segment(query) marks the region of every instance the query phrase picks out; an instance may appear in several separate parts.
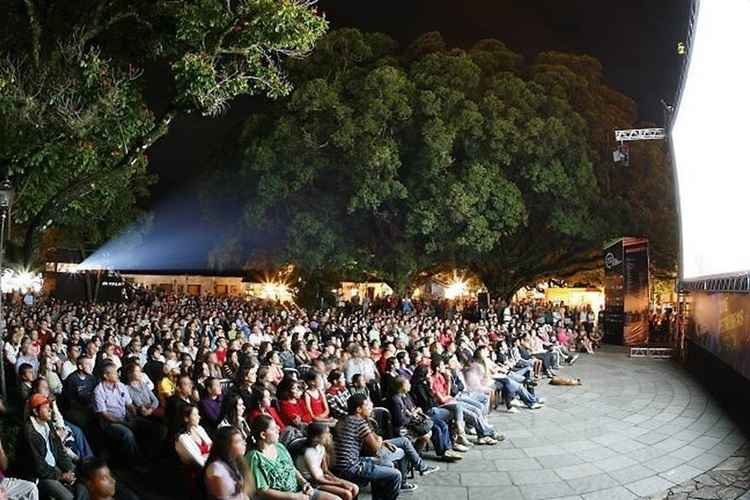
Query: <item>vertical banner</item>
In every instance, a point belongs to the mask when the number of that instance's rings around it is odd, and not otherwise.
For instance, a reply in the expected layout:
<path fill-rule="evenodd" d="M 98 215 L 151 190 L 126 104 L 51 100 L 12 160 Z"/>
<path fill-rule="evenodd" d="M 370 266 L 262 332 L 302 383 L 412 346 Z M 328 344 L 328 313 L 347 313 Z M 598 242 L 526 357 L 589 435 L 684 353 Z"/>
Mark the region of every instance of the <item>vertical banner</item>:
<path fill-rule="evenodd" d="M 624 262 L 624 313 L 625 317 L 624 332 L 624 344 L 629 345 L 647 344 L 649 336 L 649 272 L 648 239 L 623 238 Z"/>
<path fill-rule="evenodd" d="M 605 308 L 603 321 L 604 335 L 603 342 L 614 344 L 622 344 L 624 333 L 624 301 L 625 297 L 623 265 L 623 239 L 620 239 L 604 247 L 605 283 Z"/>
<path fill-rule="evenodd" d="M 604 341 L 613 344 L 638 345 L 647 343 L 649 335 L 648 326 L 649 302 L 649 273 L 648 240 L 637 238 L 621 238 L 605 245 L 604 252 L 605 276 L 605 296 Z"/>

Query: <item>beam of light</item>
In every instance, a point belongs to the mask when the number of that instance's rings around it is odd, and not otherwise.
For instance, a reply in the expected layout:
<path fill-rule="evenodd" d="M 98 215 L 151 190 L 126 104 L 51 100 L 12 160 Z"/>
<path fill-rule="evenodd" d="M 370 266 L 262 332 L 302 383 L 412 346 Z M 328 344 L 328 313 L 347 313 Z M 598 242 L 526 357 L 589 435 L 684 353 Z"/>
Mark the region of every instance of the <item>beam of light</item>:
<path fill-rule="evenodd" d="M 37 293 L 42 289 L 43 283 L 43 279 L 41 273 L 35 273 L 25 269 L 19 270 L 8 268 L 2 271 L 2 293 L 10 293 L 17 291 L 24 293 L 30 291 Z"/>
<path fill-rule="evenodd" d="M 229 239 L 230 229 L 235 227 L 237 209 L 232 205 L 220 205 L 226 215 L 221 219 L 204 220 L 197 187 L 184 190 L 157 204 L 151 213 L 138 220 L 99 248 L 79 265 L 79 271 L 107 269 L 111 270 L 141 272 L 200 272 L 211 269 L 221 270 L 240 269 L 243 265 L 228 257 L 226 264 L 211 266 L 208 258 L 216 248 Z M 250 245 L 254 244 L 254 237 L 249 235 Z M 222 203 L 222 199 L 215 202 Z"/>

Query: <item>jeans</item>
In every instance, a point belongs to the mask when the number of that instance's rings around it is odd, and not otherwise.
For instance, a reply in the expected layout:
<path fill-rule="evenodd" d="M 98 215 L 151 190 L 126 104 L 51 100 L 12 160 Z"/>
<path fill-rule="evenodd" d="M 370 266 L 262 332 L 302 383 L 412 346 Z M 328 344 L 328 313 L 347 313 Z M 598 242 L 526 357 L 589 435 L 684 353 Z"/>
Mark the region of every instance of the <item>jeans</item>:
<path fill-rule="evenodd" d="M 356 465 L 349 469 L 337 469 L 333 471 L 341 478 L 357 483 L 368 482 L 372 482 L 372 500 L 395 500 L 399 494 L 402 482 L 402 475 L 400 471 L 392 467 L 381 465 L 377 459 L 373 457 L 362 457 Z"/>
<path fill-rule="evenodd" d="M 402 437 L 386 440 L 386 443 L 390 443 L 396 447 L 396 451 L 389 451 L 382 447 L 380 451 L 385 451 L 387 458 L 390 454 L 394 457 L 401 455 L 401 459 L 406 459 L 413 467 L 419 471 L 423 470 L 425 466 L 424 462 L 415 449 L 414 446 L 408 438 Z M 394 462 L 399 459 L 394 458 L 391 462 Z"/>
<path fill-rule="evenodd" d="M 449 409 L 441 407 L 432 407 L 427 414 L 429 416 L 434 420 L 437 419 L 449 424 L 452 419 L 452 413 Z"/>
<path fill-rule="evenodd" d="M 504 400 L 507 408 L 511 408 L 511 401 L 517 396 L 528 408 L 537 402 L 535 396 L 527 391 L 523 384 L 511 378 L 507 378 L 498 382 L 502 382 L 502 391 Z"/>
<path fill-rule="evenodd" d="M 456 396 L 457 400 L 466 404 L 473 406 L 477 409 L 484 414 L 488 413 L 489 405 L 489 397 L 485 394 L 477 392 L 472 392 L 464 391 Z"/>
<path fill-rule="evenodd" d="M 39 492 L 40 498 L 45 499 L 49 498 L 56 500 L 73 500 L 74 496 L 72 492 L 61 483 L 60 481 L 52 479 L 43 479 L 38 482 L 37 487 Z"/>
<path fill-rule="evenodd" d="M 446 422 L 438 417 L 433 415 L 431 418 L 433 425 L 431 440 L 437 456 L 442 457 L 446 451 L 452 449 L 453 445 L 450 430 Z"/>
<path fill-rule="evenodd" d="M 464 406 L 456 401 L 452 403 L 447 403 L 436 409 L 443 409 L 448 410 L 455 421 L 460 434 L 463 434 L 465 431 L 465 427 Z"/>
<path fill-rule="evenodd" d="M 482 410 L 474 406 L 463 403 L 458 403 L 464 405 L 464 417 L 466 421 L 470 425 L 476 429 L 478 437 L 481 438 L 487 436 L 492 436 L 494 433 L 492 428 L 486 420 L 482 412 Z"/>
<path fill-rule="evenodd" d="M 84 459 L 95 456 L 81 428 L 65 420 L 65 426 L 69 429 L 74 441 L 74 445 L 73 450 L 79 458 Z"/>
<path fill-rule="evenodd" d="M 522 367 L 518 367 L 518 366 L 508 373 L 509 376 L 519 377 L 522 379 L 518 381 L 529 380 L 532 378 L 533 374 L 532 367 L 530 363 Z M 518 378 L 515 379 L 518 380 Z"/>
<path fill-rule="evenodd" d="M 121 446 L 127 458 L 129 465 L 141 464 L 141 458 L 136 438 L 132 430 L 126 425 L 122 423 L 102 422 L 102 430 L 107 437 Z"/>

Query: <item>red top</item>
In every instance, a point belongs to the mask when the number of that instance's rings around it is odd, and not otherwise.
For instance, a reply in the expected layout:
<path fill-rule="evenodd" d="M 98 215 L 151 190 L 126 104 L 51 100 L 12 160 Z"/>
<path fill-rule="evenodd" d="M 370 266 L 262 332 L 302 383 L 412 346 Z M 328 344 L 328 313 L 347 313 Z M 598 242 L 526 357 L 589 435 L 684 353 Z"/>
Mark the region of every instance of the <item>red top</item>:
<path fill-rule="evenodd" d="M 226 351 L 220 349 L 215 351 L 217 358 L 218 362 L 222 364 L 225 362 L 226 358 Z"/>
<path fill-rule="evenodd" d="M 450 395 L 448 391 L 448 386 L 447 382 L 445 378 L 442 374 L 438 373 L 432 376 L 430 382 L 431 389 L 435 397 L 440 404 L 444 404 L 446 401 L 451 399 Z"/>
<path fill-rule="evenodd" d="M 289 425 L 293 424 L 294 418 L 299 416 L 303 423 L 308 423 L 312 422 L 312 417 L 309 415 L 304 406 L 304 401 L 300 400 L 297 401 L 293 400 L 279 400 L 280 414 L 281 418 L 285 424 Z"/>
<path fill-rule="evenodd" d="M 210 444 L 207 443 L 203 441 L 201 441 L 198 445 L 200 451 L 202 456 L 207 456 L 209 453 L 211 448 Z"/>
<path fill-rule="evenodd" d="M 319 396 L 315 399 L 310 392 L 306 393 L 310 400 L 310 405 L 312 412 L 311 417 L 315 417 L 323 414 L 325 410 L 325 406 L 323 401 L 323 397 L 321 391 L 317 391 Z"/>
<path fill-rule="evenodd" d="M 270 415 L 274 420 L 282 433 L 285 430 L 286 424 L 273 406 L 272 407 L 267 408 L 265 413 L 258 408 L 254 408 L 249 412 L 249 416 L 251 421 L 257 417 L 262 414 Z"/>

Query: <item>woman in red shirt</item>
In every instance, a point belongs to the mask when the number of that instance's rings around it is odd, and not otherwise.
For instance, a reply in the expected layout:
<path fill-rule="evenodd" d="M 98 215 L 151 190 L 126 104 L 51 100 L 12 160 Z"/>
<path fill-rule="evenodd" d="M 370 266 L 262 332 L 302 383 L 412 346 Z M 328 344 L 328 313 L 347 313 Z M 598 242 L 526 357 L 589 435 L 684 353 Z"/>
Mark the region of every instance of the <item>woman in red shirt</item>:
<path fill-rule="evenodd" d="M 260 415 L 267 415 L 273 418 L 280 430 L 280 432 L 284 432 L 286 425 L 276 409 L 272 405 L 270 392 L 266 389 L 259 390 L 255 389 L 252 393 L 252 398 L 251 407 L 249 413 L 249 420 L 252 421 Z"/>
<path fill-rule="evenodd" d="M 306 409 L 302 397 L 302 392 L 296 382 L 290 381 L 290 385 L 285 387 L 283 382 L 277 393 L 279 400 L 279 408 L 281 418 L 286 425 L 293 425 L 298 426 L 312 422 L 313 418 Z"/>

